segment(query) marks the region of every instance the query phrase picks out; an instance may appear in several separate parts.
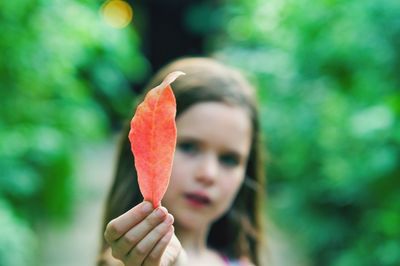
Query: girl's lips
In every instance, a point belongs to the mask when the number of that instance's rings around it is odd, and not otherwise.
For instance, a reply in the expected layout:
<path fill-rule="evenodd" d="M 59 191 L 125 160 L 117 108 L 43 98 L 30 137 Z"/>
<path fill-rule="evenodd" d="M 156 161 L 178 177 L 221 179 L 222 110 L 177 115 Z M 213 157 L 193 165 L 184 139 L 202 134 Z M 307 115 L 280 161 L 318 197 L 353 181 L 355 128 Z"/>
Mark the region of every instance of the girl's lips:
<path fill-rule="evenodd" d="M 202 192 L 191 192 L 189 193 L 185 193 L 185 197 L 186 199 L 192 206 L 197 207 L 203 207 L 211 204 L 211 200 L 209 196 L 206 193 Z"/>

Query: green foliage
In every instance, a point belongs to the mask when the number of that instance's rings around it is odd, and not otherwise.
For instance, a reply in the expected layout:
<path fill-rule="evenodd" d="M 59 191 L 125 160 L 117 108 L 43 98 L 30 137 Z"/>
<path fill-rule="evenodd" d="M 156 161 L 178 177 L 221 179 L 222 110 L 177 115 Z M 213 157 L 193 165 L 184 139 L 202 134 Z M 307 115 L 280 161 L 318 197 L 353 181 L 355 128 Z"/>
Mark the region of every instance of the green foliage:
<path fill-rule="evenodd" d="M 217 55 L 245 70 L 259 87 L 263 124 L 270 156 L 268 168 L 268 183 L 270 210 L 273 218 L 293 236 L 291 241 L 304 248 L 314 265 L 332 265 L 336 266 L 359 265 L 397 265 L 400 261 L 400 171 L 399 167 L 400 151 L 400 95 L 399 91 L 400 77 L 398 71 L 400 64 L 400 2 L 393 0 L 376 1 L 368 0 L 334 1 L 284 0 L 260 1 L 243 1 L 225 6 L 224 15 L 227 34 L 213 40 L 217 50 Z"/>
<path fill-rule="evenodd" d="M 112 29 L 104 23 L 99 15 L 99 2 L 92 0 L 80 1 L 40 0 L 0 1 L 0 49 L 1 53 L 0 62 L 0 215 L 1 230 L 0 265 L 28 265 L 34 255 L 35 235 L 32 230 L 39 221 L 49 219 L 64 220 L 70 212 L 73 200 L 75 174 L 74 169 L 74 153 L 81 143 L 102 138 L 109 130 L 113 119 L 129 115 L 133 96 L 129 87 L 131 82 L 139 81 L 146 76 L 149 65 L 138 50 L 139 40 L 131 29 L 118 30 Z"/>
<path fill-rule="evenodd" d="M 0 236 L 1 234 L 0 243 L 0 265 L 18 266 L 23 265 L 31 265 L 35 263 L 32 260 L 38 250 L 37 240 L 34 233 L 27 223 L 15 216 L 10 206 L 0 198 Z"/>

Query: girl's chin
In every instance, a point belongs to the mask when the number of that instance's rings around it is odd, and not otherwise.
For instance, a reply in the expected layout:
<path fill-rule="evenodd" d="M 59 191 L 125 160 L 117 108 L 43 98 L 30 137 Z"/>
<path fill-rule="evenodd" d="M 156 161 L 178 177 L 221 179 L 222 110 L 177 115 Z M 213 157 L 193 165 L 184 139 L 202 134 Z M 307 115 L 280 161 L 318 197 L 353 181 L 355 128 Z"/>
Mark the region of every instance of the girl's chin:
<path fill-rule="evenodd" d="M 184 221 L 177 221 L 177 222 L 176 226 L 178 231 L 180 230 L 188 232 L 202 232 L 203 230 L 206 231 L 206 230 L 209 226 L 209 224 L 207 223 L 201 223 L 197 222 L 195 223 L 192 221 L 182 220 Z"/>
<path fill-rule="evenodd" d="M 183 212 L 174 216 L 175 218 L 175 223 L 177 224 L 184 229 L 189 230 L 196 230 L 207 227 L 211 224 L 212 220 L 208 217 L 203 214 L 198 214 L 187 212 Z"/>
<path fill-rule="evenodd" d="M 216 221 L 220 216 L 216 217 L 211 217 L 203 213 L 196 213 L 192 211 L 184 212 L 179 213 L 176 215 L 174 215 L 175 221 L 176 224 L 180 227 L 185 230 L 199 230 L 210 227 L 212 223 Z"/>

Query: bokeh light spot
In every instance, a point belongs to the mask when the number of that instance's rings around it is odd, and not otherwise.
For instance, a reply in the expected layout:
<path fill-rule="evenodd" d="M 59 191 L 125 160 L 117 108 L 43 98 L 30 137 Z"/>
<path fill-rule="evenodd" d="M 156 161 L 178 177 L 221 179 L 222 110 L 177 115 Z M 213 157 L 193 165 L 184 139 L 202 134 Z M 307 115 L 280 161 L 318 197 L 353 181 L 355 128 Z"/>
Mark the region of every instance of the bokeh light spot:
<path fill-rule="evenodd" d="M 131 7 L 127 2 L 119 0 L 109 0 L 102 5 L 101 9 L 101 13 L 106 23 L 115 28 L 123 28 L 127 26 L 131 21 L 133 17 L 133 11 Z"/>

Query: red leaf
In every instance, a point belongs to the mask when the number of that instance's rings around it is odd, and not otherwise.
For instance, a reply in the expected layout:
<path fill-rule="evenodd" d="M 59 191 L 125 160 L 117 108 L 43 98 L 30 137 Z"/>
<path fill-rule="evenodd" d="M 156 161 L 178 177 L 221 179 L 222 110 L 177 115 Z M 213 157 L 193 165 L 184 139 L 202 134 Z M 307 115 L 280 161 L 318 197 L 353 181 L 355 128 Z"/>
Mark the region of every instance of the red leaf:
<path fill-rule="evenodd" d="M 175 151 L 176 139 L 176 126 L 175 122 L 176 108 L 176 103 L 174 95 L 170 85 L 177 77 L 185 73 L 177 71 L 168 75 L 160 85 L 150 90 L 147 94 L 143 102 L 137 107 L 136 112 L 131 121 L 131 128 L 129 134 L 129 139 L 131 143 L 131 147 L 135 160 L 135 167 L 137 171 L 139 187 L 142 194 L 145 200 L 152 202 L 154 207 L 159 206 L 162 198 L 168 186 L 172 168 L 173 156 Z"/>

